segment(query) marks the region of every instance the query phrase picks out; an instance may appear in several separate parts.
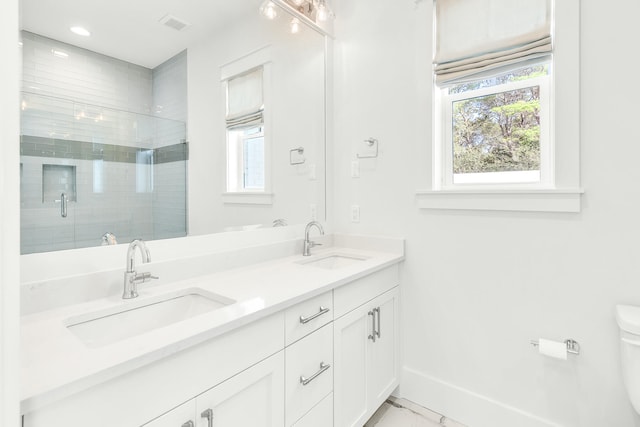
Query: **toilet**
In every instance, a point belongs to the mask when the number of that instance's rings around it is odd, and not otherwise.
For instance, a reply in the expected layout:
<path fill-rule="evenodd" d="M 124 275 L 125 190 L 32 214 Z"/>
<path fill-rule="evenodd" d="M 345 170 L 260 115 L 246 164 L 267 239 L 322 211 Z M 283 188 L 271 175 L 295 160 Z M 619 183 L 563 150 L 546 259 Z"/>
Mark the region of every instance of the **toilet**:
<path fill-rule="evenodd" d="M 630 400 L 636 412 L 640 413 L 640 307 L 624 305 L 616 305 L 616 318 L 620 331 L 620 343 L 622 370 L 624 383 Z"/>

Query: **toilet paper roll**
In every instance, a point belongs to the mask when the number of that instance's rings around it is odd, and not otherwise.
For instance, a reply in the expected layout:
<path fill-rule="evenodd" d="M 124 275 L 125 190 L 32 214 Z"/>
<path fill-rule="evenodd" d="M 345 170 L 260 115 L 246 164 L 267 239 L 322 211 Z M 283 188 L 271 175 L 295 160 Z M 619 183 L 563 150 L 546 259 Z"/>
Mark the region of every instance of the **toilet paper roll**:
<path fill-rule="evenodd" d="M 539 339 L 539 353 L 543 355 L 563 360 L 567 360 L 567 347 L 566 343 L 543 339 Z"/>

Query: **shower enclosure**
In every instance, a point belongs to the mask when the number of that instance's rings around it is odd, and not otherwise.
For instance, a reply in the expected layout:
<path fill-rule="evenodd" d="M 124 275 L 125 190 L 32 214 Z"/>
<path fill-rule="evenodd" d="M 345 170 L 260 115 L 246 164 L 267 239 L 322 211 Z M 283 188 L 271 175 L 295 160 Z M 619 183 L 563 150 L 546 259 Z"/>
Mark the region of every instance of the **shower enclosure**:
<path fill-rule="evenodd" d="M 186 195 L 188 146 L 186 142 L 186 126 L 184 122 L 77 102 L 51 96 L 23 92 L 21 106 L 21 250 L 22 254 L 96 246 L 104 244 L 125 243 L 137 238 L 148 240 L 185 236 L 187 231 Z"/>

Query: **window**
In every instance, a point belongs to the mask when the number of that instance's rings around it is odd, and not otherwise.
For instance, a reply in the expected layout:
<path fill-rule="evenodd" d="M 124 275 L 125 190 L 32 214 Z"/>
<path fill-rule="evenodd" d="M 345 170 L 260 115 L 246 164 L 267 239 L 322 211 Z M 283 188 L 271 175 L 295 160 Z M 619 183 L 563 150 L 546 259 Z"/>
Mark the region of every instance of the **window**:
<path fill-rule="evenodd" d="M 153 164 L 154 150 L 138 150 L 136 153 L 136 193 L 152 193 L 154 188 L 154 175 Z"/>
<path fill-rule="evenodd" d="M 262 126 L 257 127 L 247 128 L 228 131 L 228 142 L 229 146 L 228 155 L 228 187 L 230 191 L 259 191 L 261 192 L 265 190 L 265 155 L 264 130 Z"/>
<path fill-rule="evenodd" d="M 499 76 L 456 85 L 443 89 L 441 109 L 443 113 L 441 138 L 445 155 L 443 162 L 445 166 L 443 187 L 448 188 L 459 185 L 488 184 L 534 184 L 547 185 L 550 179 L 548 154 L 551 143 L 550 133 L 549 64 L 510 71 Z"/>
<path fill-rule="evenodd" d="M 265 175 L 264 142 L 263 89 L 263 77 L 262 66 L 246 73 L 228 79 L 226 83 L 227 112 L 226 117 L 227 139 L 227 192 L 256 191 L 264 191 Z"/>
<path fill-rule="evenodd" d="M 221 81 L 226 111 L 225 126 L 227 152 L 226 191 L 223 195 L 223 203 L 256 204 L 272 204 L 270 169 L 270 144 L 271 132 L 270 111 L 267 105 L 270 99 L 271 61 L 271 49 L 267 46 L 221 67 Z"/>
<path fill-rule="evenodd" d="M 434 57 L 432 174 L 430 190 L 417 190 L 418 204 L 421 208 L 544 211 L 577 212 L 580 208 L 579 167 L 579 18 L 579 0 L 465 0 L 435 0 L 434 18 L 435 32 Z"/>

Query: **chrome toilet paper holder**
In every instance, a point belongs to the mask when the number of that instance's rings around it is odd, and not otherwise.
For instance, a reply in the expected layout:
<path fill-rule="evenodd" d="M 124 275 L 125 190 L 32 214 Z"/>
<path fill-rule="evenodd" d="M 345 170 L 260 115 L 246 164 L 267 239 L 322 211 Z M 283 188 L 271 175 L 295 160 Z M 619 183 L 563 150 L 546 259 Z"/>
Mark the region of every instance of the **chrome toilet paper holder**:
<path fill-rule="evenodd" d="M 580 354 L 580 344 L 576 341 L 572 339 L 567 339 L 563 342 L 565 343 L 567 348 L 567 352 L 571 354 L 578 355 Z M 539 341 L 537 340 L 530 340 L 530 344 L 535 347 L 539 347 Z"/>

